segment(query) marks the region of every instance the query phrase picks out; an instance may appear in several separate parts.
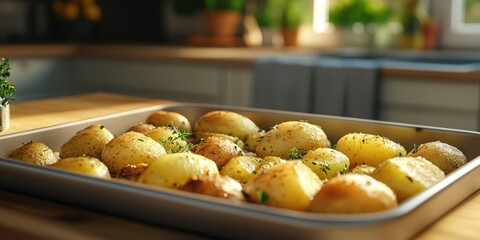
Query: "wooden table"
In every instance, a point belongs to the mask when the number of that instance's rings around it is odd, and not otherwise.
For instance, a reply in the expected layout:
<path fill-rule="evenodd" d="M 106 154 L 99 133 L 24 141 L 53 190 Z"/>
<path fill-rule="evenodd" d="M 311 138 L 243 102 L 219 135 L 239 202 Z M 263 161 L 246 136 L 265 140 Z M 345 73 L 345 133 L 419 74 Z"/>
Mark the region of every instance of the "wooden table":
<path fill-rule="evenodd" d="M 0 189 L 0 231 L 3 239 L 122 239 L 202 239 L 203 237 L 170 229 L 80 209 L 6 191 Z M 95 93 L 83 95 L 57 98 L 19 103 L 14 103 L 11 107 L 11 128 L 7 131 L 0 134 L 5 134 L 68 122 L 133 109 L 154 105 L 167 103 L 170 101 L 116 95 L 103 93 Z M 416 239 L 480 239 L 480 191 L 477 192 L 422 232 Z"/>

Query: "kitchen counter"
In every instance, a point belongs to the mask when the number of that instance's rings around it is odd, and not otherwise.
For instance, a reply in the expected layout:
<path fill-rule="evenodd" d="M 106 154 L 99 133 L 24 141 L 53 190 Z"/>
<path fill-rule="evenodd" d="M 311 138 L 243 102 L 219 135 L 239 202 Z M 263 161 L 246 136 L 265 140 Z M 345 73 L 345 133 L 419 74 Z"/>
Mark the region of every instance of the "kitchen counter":
<path fill-rule="evenodd" d="M 155 226 L 131 220 L 89 211 L 6 191 L 0 189 L 0 227 L 3 237 L 10 239 L 146 239 L 202 239 L 202 237 L 159 226 Z M 100 93 L 89 94 L 15 103 L 11 107 L 11 128 L 7 131 L 0 134 L 6 134 L 78 120 L 118 112 L 149 106 L 168 103 L 169 101 Z M 422 232 L 416 239 L 477 239 L 480 234 L 480 197 L 480 191 L 478 191 Z"/>
<path fill-rule="evenodd" d="M 14 57 L 79 57 L 108 58 L 132 60 L 150 60 L 167 61 L 171 63 L 177 62 L 226 64 L 232 66 L 250 68 L 254 66 L 254 61 L 260 57 L 277 56 L 288 54 L 299 56 L 318 56 L 325 53 L 327 54 L 362 53 L 372 54 L 370 51 L 359 51 L 348 49 L 346 51 L 333 49 L 305 48 L 266 48 L 262 47 L 246 48 L 191 47 L 187 46 L 145 45 L 118 45 L 113 44 L 97 45 L 55 44 L 45 44 L 43 45 L 0 45 L 0 49 L 1 57 L 13 58 Z M 480 81 L 480 66 L 476 68 L 462 68 L 450 71 L 451 65 L 447 68 L 442 68 L 442 65 L 432 66 L 432 64 L 413 62 L 413 64 L 386 65 L 380 68 L 380 74 L 383 76 L 394 77 L 406 77 L 465 80 L 470 81 Z M 426 55 L 435 58 L 435 56 L 448 56 L 452 55 L 458 58 L 466 57 L 472 59 L 480 54 L 476 52 L 431 51 L 427 52 L 407 52 L 407 55 L 419 57 Z M 373 55 L 383 55 L 396 54 L 404 55 L 405 51 L 393 50 L 395 51 L 374 51 Z M 411 66 L 417 66 L 412 69 Z"/>

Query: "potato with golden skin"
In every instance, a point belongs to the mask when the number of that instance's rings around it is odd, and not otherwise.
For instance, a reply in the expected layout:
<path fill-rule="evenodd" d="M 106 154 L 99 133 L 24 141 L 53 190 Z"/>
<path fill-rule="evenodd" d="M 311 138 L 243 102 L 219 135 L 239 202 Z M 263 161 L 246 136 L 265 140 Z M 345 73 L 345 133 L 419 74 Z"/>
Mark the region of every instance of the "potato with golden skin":
<path fill-rule="evenodd" d="M 266 132 L 263 130 L 260 131 L 249 136 L 245 142 L 245 150 L 253 152 L 255 152 L 259 142 L 261 142 Z"/>
<path fill-rule="evenodd" d="M 223 167 L 220 172 L 221 175 L 226 175 L 234 179 L 242 184 L 246 183 L 253 178 L 259 173 L 281 162 L 286 161 L 277 157 L 268 157 L 262 158 L 251 156 L 239 156 L 233 158 L 226 163 Z"/>
<path fill-rule="evenodd" d="M 156 127 L 173 125 L 174 126 L 181 130 L 187 131 L 188 132 L 192 132 L 192 130 L 190 122 L 185 116 L 181 114 L 176 112 L 166 111 L 157 111 L 153 113 L 152 113 L 147 117 L 146 122 L 146 123 L 155 125 Z"/>
<path fill-rule="evenodd" d="M 9 151 L 6 155 L 7 158 L 18 160 L 35 164 L 43 166 L 48 165 L 55 163 L 58 159 L 54 153 L 45 143 L 41 142 L 30 142 L 17 147 L 16 147 Z"/>
<path fill-rule="evenodd" d="M 219 133 L 203 132 L 196 132 L 195 135 L 195 140 L 199 142 L 208 137 L 214 136 L 215 137 L 223 138 L 230 141 L 238 146 L 242 149 L 246 148 L 245 147 L 245 143 L 237 137 Z"/>
<path fill-rule="evenodd" d="M 299 160 L 292 160 L 278 164 L 259 174 L 246 184 L 244 186 L 244 191 L 250 201 L 270 206 L 289 209 L 303 211 L 307 210 L 313 198 L 321 188 L 323 183 L 313 171 Z"/>
<path fill-rule="evenodd" d="M 339 139 L 336 145 L 336 150 L 337 150 L 345 154 L 350 160 L 350 169 L 360 165 L 367 165 L 375 167 L 382 162 L 394 157 L 406 156 L 406 151 L 403 146 L 385 137 L 377 135 L 362 133 L 350 133 L 345 135 Z"/>
<path fill-rule="evenodd" d="M 296 149 L 300 153 L 305 153 L 310 150 L 318 148 L 330 147 L 330 143 L 325 133 L 319 126 L 305 122 L 299 121 L 287 121 L 277 125 L 271 130 L 265 133 L 262 139 L 258 144 L 256 148 L 256 153 L 259 157 L 272 156 L 276 156 L 285 159 L 291 159 L 290 154 L 292 149 Z"/>
<path fill-rule="evenodd" d="M 192 152 L 206 157 L 212 160 L 216 163 L 219 168 L 221 168 L 232 158 L 244 155 L 244 153 L 240 147 L 232 142 L 224 138 L 214 137 L 216 136 L 212 136 L 206 138 L 201 142 L 192 148 Z"/>
<path fill-rule="evenodd" d="M 96 158 L 101 159 L 102 152 L 104 147 L 110 140 L 114 138 L 113 134 L 107 129 L 103 125 L 97 124 L 93 124 L 78 132 L 71 138 L 67 142 L 62 145 L 59 153 L 59 157 L 62 158 L 77 157 L 88 156 Z"/>
<path fill-rule="evenodd" d="M 242 185 L 238 182 L 232 178 L 228 176 L 217 175 L 209 176 L 204 176 L 197 179 L 191 179 L 186 183 L 178 188 L 179 190 L 202 194 L 219 198 L 233 200 L 241 201 L 245 201 L 245 197 L 242 191 Z"/>
<path fill-rule="evenodd" d="M 243 141 L 244 141 L 251 135 L 256 133 L 261 130 L 253 121 L 246 117 L 240 114 L 234 112 L 228 111 L 211 111 L 201 116 L 196 123 L 194 131 L 197 132 L 202 132 L 219 133 L 236 137 Z"/>
<path fill-rule="evenodd" d="M 403 201 L 418 193 L 423 191 L 438 182 L 444 179 L 445 175 L 443 171 L 431 162 L 421 157 L 395 157 L 381 163 L 370 176 L 384 183 L 392 189 L 395 193 L 399 202 Z"/>
<path fill-rule="evenodd" d="M 49 166 L 51 167 L 64 170 L 82 174 L 94 177 L 109 179 L 111 178 L 110 173 L 106 165 L 98 159 L 93 157 L 71 157 L 62 159 Z"/>
<path fill-rule="evenodd" d="M 126 132 L 132 131 L 141 133 L 145 133 L 156 128 L 156 126 L 152 124 L 144 123 L 139 123 L 135 125 L 130 127 Z"/>
<path fill-rule="evenodd" d="M 308 209 L 310 212 L 327 213 L 363 213 L 376 212 L 395 208 L 398 204 L 394 192 L 385 184 L 367 175 L 348 173 L 350 174 L 340 175 L 327 181 L 316 195 Z"/>
<path fill-rule="evenodd" d="M 206 176 L 215 175 L 219 175 L 219 172 L 215 162 L 203 156 L 192 153 L 174 153 L 159 157 L 156 161 L 152 162 L 146 170 L 142 173 L 137 181 L 138 182 L 155 186 L 170 188 L 176 188 L 181 186 L 188 182 L 191 179 L 197 179 Z"/>
<path fill-rule="evenodd" d="M 350 170 L 351 173 L 355 173 L 362 174 L 370 175 L 375 171 L 376 167 L 374 167 L 366 165 L 358 165 Z"/>
<path fill-rule="evenodd" d="M 467 159 L 463 152 L 451 145 L 438 141 L 431 142 L 425 143 L 418 146 L 410 152 L 409 152 L 407 156 L 415 157 L 419 156 L 424 158 L 431 162 L 437 166 L 447 174 L 455 170 L 466 163 Z"/>
<path fill-rule="evenodd" d="M 116 173 L 129 164 L 136 164 L 143 163 L 150 164 L 161 156 L 162 156 L 167 154 L 163 146 L 151 138 L 141 133 L 131 131 L 120 135 L 114 138 L 107 144 L 103 150 L 101 159 L 109 169 L 111 173 Z"/>
<path fill-rule="evenodd" d="M 309 151 L 303 158 L 303 162 L 314 171 L 321 180 L 330 179 L 344 173 L 348 172 L 349 167 L 350 163 L 348 157 L 339 151 L 329 148 L 319 148 Z"/>
<path fill-rule="evenodd" d="M 186 152 L 190 151 L 190 146 L 185 139 L 181 139 L 186 136 L 181 136 L 170 127 L 158 127 L 154 129 L 146 132 L 145 134 L 162 145 L 168 154 L 169 153 Z"/>

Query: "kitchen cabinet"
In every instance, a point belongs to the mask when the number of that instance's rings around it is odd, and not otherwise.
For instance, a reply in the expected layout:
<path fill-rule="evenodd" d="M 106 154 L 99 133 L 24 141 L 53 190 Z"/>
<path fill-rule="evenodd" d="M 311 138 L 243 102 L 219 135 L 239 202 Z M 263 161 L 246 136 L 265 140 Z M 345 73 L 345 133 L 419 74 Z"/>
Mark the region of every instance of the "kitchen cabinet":
<path fill-rule="evenodd" d="M 406 123 L 470 130 L 479 130 L 479 118 L 480 110 L 479 106 L 480 96 L 480 84 L 476 81 L 460 81 L 455 79 L 413 78 L 389 76 L 384 76 L 381 80 L 379 96 L 379 117 L 381 120 Z"/>
<path fill-rule="evenodd" d="M 86 92 L 91 91 L 104 91 L 149 97 L 168 99 L 187 102 L 193 102 L 248 106 L 250 97 L 251 73 L 249 69 L 239 68 L 221 64 L 205 63 L 187 63 L 183 62 L 180 64 L 173 62 L 149 60 L 130 60 L 99 58 L 76 58 L 74 62 L 74 69 L 73 82 L 76 88 Z"/>
<path fill-rule="evenodd" d="M 68 95 L 76 92 L 72 86 L 72 83 L 65 80 L 71 78 L 72 71 L 71 58 L 43 57 L 32 58 L 24 57 L 19 57 L 17 58 L 10 58 L 11 74 L 8 81 L 15 85 L 15 96 L 18 101 L 23 101 L 41 98 Z"/>

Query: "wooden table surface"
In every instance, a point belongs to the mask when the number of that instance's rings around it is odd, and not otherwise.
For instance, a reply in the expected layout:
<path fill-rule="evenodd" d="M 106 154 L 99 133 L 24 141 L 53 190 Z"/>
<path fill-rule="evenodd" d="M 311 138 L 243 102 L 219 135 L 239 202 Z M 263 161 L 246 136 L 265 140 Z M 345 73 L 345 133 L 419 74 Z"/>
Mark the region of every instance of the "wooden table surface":
<path fill-rule="evenodd" d="M 159 226 L 155 226 L 147 224 L 76 208 L 11 192 L 0 190 L 0 231 L 3 239 L 206 239 L 203 237 Z M 102 93 L 89 94 L 11 104 L 11 128 L 0 135 L 68 122 L 133 109 L 160 104 L 168 103 L 170 101 L 125 96 Z M 422 232 L 416 239 L 480 239 L 480 191 L 478 191 Z"/>

